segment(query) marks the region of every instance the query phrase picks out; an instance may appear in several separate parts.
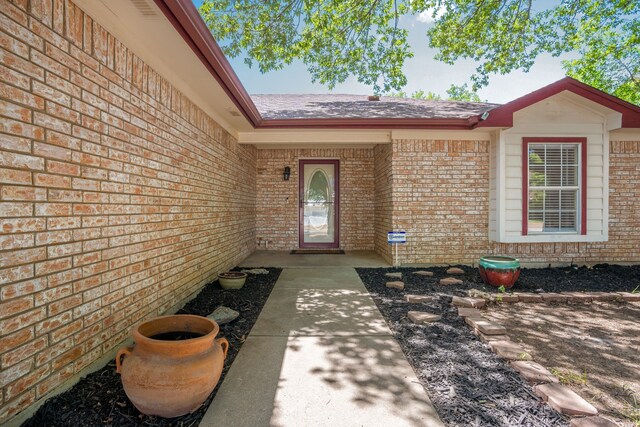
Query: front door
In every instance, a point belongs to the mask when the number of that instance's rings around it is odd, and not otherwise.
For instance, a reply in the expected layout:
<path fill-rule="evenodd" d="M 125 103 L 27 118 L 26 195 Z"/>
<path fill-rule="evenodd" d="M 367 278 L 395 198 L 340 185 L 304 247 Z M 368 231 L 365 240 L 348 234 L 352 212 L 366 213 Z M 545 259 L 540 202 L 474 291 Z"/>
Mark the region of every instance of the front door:
<path fill-rule="evenodd" d="M 300 248 L 339 248 L 339 160 L 300 160 L 300 183 L 299 242 Z"/>

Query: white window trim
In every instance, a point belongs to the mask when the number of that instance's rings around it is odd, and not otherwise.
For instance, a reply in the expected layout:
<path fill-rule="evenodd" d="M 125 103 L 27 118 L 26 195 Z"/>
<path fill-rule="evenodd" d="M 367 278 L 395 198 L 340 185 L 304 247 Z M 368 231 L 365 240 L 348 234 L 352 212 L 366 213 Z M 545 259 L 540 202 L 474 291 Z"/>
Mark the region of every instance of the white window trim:
<path fill-rule="evenodd" d="M 583 208 L 582 200 L 586 195 L 586 189 L 582 188 L 584 184 L 582 177 L 584 165 L 583 162 L 583 150 L 582 143 L 586 144 L 586 137 L 584 142 L 561 142 L 559 141 L 535 142 L 528 141 L 526 153 L 527 176 L 530 180 L 531 173 L 530 154 L 530 145 L 552 145 L 556 144 L 563 145 L 567 145 L 576 147 L 577 169 L 577 185 L 571 186 L 531 186 L 527 181 L 527 194 L 522 196 L 529 200 L 530 192 L 535 190 L 544 191 L 550 190 L 561 191 L 565 190 L 576 191 L 577 200 L 576 201 L 576 217 L 575 230 L 571 231 L 531 231 L 531 229 L 526 230 L 526 235 L 532 236 L 535 235 L 581 235 Z M 529 219 L 530 206 L 528 206 L 527 212 L 523 212 Z M 525 150 L 523 150 L 523 157 L 525 154 Z"/>

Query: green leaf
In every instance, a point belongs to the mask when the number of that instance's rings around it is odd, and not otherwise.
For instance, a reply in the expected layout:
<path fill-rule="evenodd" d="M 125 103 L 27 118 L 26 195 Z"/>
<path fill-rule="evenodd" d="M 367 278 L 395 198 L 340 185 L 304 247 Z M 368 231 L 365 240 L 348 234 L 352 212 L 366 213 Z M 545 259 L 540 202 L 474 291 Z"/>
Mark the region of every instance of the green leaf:
<path fill-rule="evenodd" d="M 332 88 L 352 76 L 365 85 L 371 86 L 375 94 L 401 90 L 408 82 L 402 70 L 406 60 L 413 56 L 413 49 L 423 49 L 424 45 L 411 47 L 408 42 L 408 32 L 399 26 L 400 17 L 427 13 L 436 21 L 428 27 L 425 43 L 437 49 L 436 58 L 450 65 L 461 59 L 471 59 L 478 64 L 470 79 L 473 86 L 452 86 L 447 92 L 450 98 L 471 101 L 479 100 L 474 92 L 488 84 L 491 75 L 509 73 L 516 70 L 528 71 L 540 55 L 545 53 L 557 56 L 570 52 L 579 54 L 577 59 L 563 61 L 568 74 L 586 83 L 633 103 L 640 104 L 640 0 L 563 0 L 543 6 L 532 0 L 295 0 L 278 1 L 232 0 L 204 0 L 200 12 L 215 38 L 219 41 L 226 55 L 233 57 L 243 56 L 249 66 L 256 65 L 262 73 L 283 68 L 297 59 L 306 64 L 313 80 Z M 437 99 L 423 92 L 413 94 L 420 99 Z"/>

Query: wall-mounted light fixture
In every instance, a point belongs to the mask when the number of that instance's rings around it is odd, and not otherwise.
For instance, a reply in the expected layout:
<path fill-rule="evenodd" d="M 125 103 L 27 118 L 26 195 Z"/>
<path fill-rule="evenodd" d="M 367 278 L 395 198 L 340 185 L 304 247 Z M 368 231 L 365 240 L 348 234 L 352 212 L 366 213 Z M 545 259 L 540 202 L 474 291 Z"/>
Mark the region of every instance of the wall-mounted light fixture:
<path fill-rule="evenodd" d="M 291 172 L 291 170 L 289 166 L 287 166 L 284 168 L 283 177 L 285 181 L 287 181 L 289 180 Z"/>

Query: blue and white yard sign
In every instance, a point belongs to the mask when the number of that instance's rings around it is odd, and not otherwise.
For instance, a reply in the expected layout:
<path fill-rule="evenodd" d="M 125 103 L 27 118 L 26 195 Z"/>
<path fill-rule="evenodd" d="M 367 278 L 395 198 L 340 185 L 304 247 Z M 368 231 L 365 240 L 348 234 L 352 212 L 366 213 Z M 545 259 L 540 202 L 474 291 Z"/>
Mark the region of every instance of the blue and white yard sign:
<path fill-rule="evenodd" d="M 388 232 L 388 243 L 391 244 L 406 243 L 406 232 L 402 231 L 390 231 L 392 232 Z"/>

